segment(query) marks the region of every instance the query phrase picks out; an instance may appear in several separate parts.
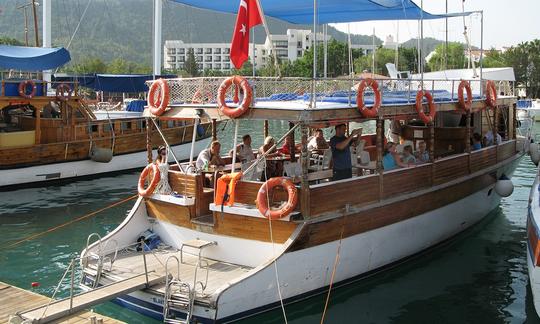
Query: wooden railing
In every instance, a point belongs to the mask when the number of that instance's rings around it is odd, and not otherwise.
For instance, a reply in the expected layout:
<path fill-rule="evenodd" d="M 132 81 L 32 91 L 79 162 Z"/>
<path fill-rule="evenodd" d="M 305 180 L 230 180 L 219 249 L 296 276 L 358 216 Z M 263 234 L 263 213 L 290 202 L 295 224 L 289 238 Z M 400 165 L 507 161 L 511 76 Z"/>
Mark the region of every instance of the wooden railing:
<path fill-rule="evenodd" d="M 513 156 L 517 153 L 515 139 L 496 146 L 487 147 L 474 152 L 455 155 L 440 159 L 434 162 L 416 166 L 411 168 L 401 169 L 385 172 L 381 175 L 378 174 L 310 186 L 310 217 L 316 217 L 329 212 L 344 210 L 347 205 L 357 207 L 423 189 L 442 184 L 492 166 Z"/>

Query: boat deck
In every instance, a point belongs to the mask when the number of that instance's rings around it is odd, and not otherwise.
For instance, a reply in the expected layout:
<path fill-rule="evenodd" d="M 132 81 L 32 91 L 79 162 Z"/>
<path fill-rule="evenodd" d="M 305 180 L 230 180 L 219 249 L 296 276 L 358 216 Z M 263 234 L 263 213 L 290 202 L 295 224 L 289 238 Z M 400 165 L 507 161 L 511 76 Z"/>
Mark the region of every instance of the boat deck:
<path fill-rule="evenodd" d="M 209 301 L 212 294 L 218 289 L 228 282 L 241 276 L 248 272 L 253 268 L 214 260 L 201 257 L 201 260 L 208 262 L 208 279 L 206 288 L 202 293 L 200 290 L 200 285 L 197 285 L 197 299 L 200 301 Z M 141 252 L 131 251 L 124 251 L 119 253 L 117 258 L 113 265 L 112 271 L 105 271 L 101 277 L 116 281 L 132 277 L 139 274 L 144 273 L 144 261 Z M 172 248 L 154 250 L 146 253 L 147 271 L 155 271 L 157 276 L 165 275 L 165 262 L 169 256 L 175 256 L 180 260 L 180 251 Z M 183 256 L 183 261 L 180 265 L 180 280 L 193 285 L 195 270 L 198 258 L 197 256 L 184 251 Z M 175 260 L 170 260 L 168 264 L 168 272 L 177 278 L 177 268 Z M 199 268 L 197 272 L 197 281 L 205 282 L 206 276 L 206 269 Z M 163 293 L 165 287 L 164 283 L 151 287 L 151 289 Z M 107 264 L 104 268 L 108 268 Z"/>

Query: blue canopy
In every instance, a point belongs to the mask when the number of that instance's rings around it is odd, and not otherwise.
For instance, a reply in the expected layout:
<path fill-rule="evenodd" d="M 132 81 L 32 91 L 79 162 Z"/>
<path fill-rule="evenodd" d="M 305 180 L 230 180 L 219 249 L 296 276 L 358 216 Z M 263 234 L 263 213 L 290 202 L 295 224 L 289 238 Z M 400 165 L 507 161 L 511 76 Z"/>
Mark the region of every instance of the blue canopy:
<path fill-rule="evenodd" d="M 149 91 L 146 85 L 146 81 L 154 79 L 153 75 L 138 75 L 140 74 L 126 75 L 100 74 L 78 75 L 55 74 L 53 77 L 53 81 L 57 82 L 70 81 L 75 81 L 79 82 L 79 85 L 85 87 L 93 89 L 97 91 L 101 91 L 121 93 L 136 93 Z M 160 76 L 156 76 L 156 78 L 172 78 L 177 77 L 174 75 L 164 75 Z"/>
<path fill-rule="evenodd" d="M 422 11 L 415 3 L 410 0 L 318 0 L 318 24 L 353 22 L 375 20 L 405 20 L 432 19 L 467 15 L 471 13 L 463 13 L 436 15 Z M 313 23 L 313 0 L 259 0 L 265 15 L 286 21 L 295 24 L 309 24 Z M 201 0 L 171 0 L 176 2 L 199 8 L 231 13 L 237 13 L 239 5 L 239 0 L 221 0 L 217 1 Z"/>
<path fill-rule="evenodd" d="M 0 68 L 21 70 L 26 71 L 39 71 L 53 69 L 63 65 L 71 60 L 69 52 L 63 48 L 50 48 L 28 47 L 18 46 L 0 45 Z"/>

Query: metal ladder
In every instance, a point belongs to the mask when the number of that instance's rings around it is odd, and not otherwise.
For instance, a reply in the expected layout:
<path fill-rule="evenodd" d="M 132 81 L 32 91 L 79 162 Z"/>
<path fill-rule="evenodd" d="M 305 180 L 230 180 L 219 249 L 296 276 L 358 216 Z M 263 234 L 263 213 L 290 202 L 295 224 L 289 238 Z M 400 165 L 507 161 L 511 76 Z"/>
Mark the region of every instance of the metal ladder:
<path fill-rule="evenodd" d="M 95 261 L 96 265 L 96 272 L 93 284 L 91 288 L 96 288 L 99 284 L 100 279 L 105 265 L 109 262 L 109 267 L 108 271 L 112 271 L 113 264 L 117 258 L 118 252 L 118 242 L 115 240 L 108 240 L 103 247 L 102 240 L 101 236 L 97 233 L 93 233 L 88 236 L 86 244 L 86 251 L 88 251 L 88 246 L 89 248 L 91 238 L 95 236 L 98 238 L 98 248 L 97 253 L 92 252 L 88 252 L 82 261 L 83 263 L 83 270 L 88 267 L 91 261 Z M 114 256 L 112 257 L 103 254 L 108 246 L 112 241 L 115 245 L 115 249 Z M 80 279 L 84 281 L 84 276 Z"/>
<path fill-rule="evenodd" d="M 169 256 L 165 263 L 166 283 L 164 300 L 163 313 L 164 323 L 179 324 L 189 324 L 191 321 L 193 307 L 195 296 L 195 291 L 191 289 L 191 287 L 188 283 L 180 281 L 180 262 L 176 256 Z M 171 259 L 175 259 L 177 266 L 177 276 L 175 277 L 169 274 L 168 268 L 168 264 Z M 177 309 L 185 311 L 186 315 L 186 319 L 179 319 L 174 316 L 171 311 L 173 307 Z"/>

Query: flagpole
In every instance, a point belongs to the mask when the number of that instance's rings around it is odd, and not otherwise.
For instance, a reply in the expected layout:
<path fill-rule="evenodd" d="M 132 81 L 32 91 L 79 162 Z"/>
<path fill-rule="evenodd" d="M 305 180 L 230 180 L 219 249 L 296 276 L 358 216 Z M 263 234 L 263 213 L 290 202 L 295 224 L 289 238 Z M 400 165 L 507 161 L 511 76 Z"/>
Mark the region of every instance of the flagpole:
<path fill-rule="evenodd" d="M 281 72 L 278 60 L 277 61 L 277 56 L 271 36 L 268 27 L 262 6 L 260 5 L 259 0 L 256 0 L 257 5 L 260 13 L 265 31 L 270 41 L 270 47 L 273 54 L 274 62 L 278 73 L 278 77 L 282 78 L 281 77 Z"/>

